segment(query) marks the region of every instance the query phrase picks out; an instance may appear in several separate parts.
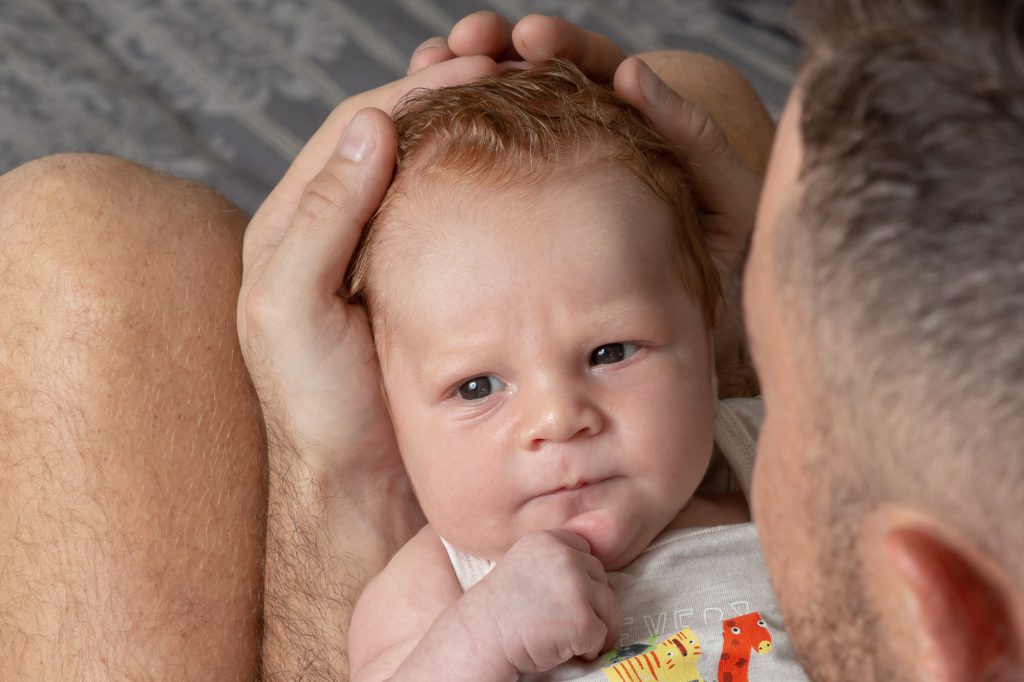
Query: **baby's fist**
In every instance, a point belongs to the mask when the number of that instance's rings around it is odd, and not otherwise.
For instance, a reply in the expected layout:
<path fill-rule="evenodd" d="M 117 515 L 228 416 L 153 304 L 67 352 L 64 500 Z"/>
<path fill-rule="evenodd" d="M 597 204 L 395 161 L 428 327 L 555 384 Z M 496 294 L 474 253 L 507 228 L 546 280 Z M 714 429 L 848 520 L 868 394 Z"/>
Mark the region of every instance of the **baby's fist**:
<path fill-rule="evenodd" d="M 521 538 L 496 565 L 489 575 L 466 594 L 466 604 L 477 623 L 488 623 L 493 642 L 518 673 L 544 672 L 576 656 L 593 659 L 613 644 L 619 633 L 620 621 L 617 603 L 600 561 L 591 554 L 589 544 L 581 537 L 564 529 L 531 533 Z"/>

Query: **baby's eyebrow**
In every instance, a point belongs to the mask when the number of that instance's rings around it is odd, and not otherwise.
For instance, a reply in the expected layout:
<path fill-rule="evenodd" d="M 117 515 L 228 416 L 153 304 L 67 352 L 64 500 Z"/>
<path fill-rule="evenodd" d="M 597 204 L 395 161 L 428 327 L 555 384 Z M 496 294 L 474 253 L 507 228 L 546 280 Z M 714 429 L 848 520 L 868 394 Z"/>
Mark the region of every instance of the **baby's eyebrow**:
<path fill-rule="evenodd" d="M 425 356 L 417 365 L 422 369 L 424 374 L 433 377 L 457 373 L 467 366 L 472 359 L 480 354 L 481 344 L 458 346 L 432 352 L 429 356 Z"/>

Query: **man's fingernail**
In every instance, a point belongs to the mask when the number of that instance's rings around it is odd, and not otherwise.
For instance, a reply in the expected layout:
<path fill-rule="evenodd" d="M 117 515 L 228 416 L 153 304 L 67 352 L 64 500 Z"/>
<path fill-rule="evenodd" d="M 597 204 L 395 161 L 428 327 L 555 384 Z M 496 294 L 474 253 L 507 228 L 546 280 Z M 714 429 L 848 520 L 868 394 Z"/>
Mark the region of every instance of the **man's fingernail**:
<path fill-rule="evenodd" d="M 376 146 L 376 136 L 374 127 L 367 117 L 362 115 L 358 115 L 351 120 L 346 129 L 338 149 L 338 153 L 345 158 L 358 162 L 367 158 L 374 150 Z"/>
<path fill-rule="evenodd" d="M 640 70 L 640 84 L 641 90 L 645 98 L 649 103 L 658 108 L 664 107 L 667 103 L 670 95 L 670 91 L 667 85 L 655 74 L 651 68 L 641 61 Z"/>

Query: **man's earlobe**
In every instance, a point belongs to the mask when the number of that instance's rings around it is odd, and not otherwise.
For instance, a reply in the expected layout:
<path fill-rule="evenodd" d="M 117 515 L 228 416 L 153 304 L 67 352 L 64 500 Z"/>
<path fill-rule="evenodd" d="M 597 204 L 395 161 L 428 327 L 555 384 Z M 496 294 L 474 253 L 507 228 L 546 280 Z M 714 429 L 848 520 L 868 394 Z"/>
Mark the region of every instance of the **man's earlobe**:
<path fill-rule="evenodd" d="M 903 527 L 890 531 L 885 538 L 884 554 L 900 585 L 909 611 L 907 618 L 917 634 L 917 663 L 920 679 L 935 682 L 970 682 L 1011 679 L 1019 673 L 1021 635 L 1014 621 L 1013 608 L 1015 597 L 1011 588 L 1000 586 L 984 573 L 976 561 L 925 529 Z"/>

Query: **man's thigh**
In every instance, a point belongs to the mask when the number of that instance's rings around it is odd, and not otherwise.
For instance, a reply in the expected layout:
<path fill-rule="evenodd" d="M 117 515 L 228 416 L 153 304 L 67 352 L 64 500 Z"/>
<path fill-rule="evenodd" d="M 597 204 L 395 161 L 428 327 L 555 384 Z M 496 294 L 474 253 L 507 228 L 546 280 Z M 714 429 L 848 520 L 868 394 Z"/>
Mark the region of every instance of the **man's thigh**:
<path fill-rule="evenodd" d="M 235 313 L 245 215 L 211 190 L 115 158 L 69 154 L 33 162 L 0 178 L 0 621 L 0 679 L 39 680 L 82 679 L 253 679 L 258 664 L 263 501 L 262 450 L 258 410 L 237 345 Z"/>

